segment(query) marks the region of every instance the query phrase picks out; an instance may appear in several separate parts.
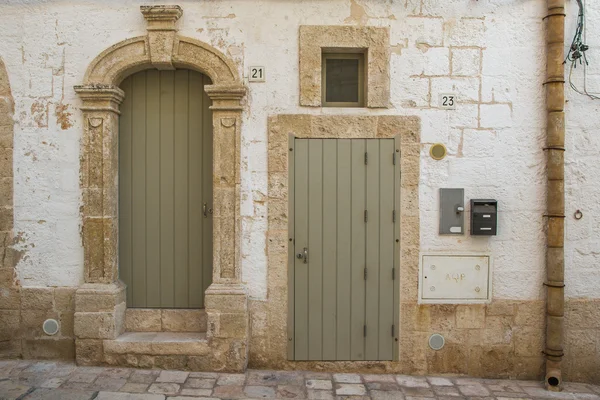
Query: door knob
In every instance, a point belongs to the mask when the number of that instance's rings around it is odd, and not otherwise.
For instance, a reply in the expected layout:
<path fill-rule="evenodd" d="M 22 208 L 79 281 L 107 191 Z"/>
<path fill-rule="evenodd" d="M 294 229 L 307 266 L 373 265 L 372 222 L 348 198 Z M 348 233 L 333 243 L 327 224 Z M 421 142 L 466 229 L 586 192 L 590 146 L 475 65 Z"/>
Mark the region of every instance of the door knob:
<path fill-rule="evenodd" d="M 303 259 L 303 263 L 306 264 L 307 264 L 308 260 L 308 248 L 304 247 L 306 248 L 303 248 L 303 252 L 301 253 L 297 253 L 296 257 L 299 259 Z"/>

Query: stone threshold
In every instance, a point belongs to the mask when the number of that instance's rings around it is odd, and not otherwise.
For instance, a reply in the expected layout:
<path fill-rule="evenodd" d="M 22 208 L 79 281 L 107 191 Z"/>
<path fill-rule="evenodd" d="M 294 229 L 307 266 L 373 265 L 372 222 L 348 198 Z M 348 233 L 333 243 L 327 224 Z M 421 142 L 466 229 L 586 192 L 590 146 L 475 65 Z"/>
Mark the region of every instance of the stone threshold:
<path fill-rule="evenodd" d="M 211 352 L 205 332 L 125 332 L 116 339 L 103 341 L 104 352 L 108 354 L 121 355 L 127 354 L 160 355 L 177 355 L 198 356 L 207 355 Z"/>

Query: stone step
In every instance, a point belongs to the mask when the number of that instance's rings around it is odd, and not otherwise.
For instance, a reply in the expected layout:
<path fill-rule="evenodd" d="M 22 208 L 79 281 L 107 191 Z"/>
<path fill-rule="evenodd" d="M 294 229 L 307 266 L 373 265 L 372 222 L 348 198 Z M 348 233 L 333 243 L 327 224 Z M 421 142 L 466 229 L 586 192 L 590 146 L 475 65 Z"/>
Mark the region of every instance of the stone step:
<path fill-rule="evenodd" d="M 209 354 L 209 348 L 205 333 L 201 332 L 125 332 L 114 340 L 104 340 L 103 343 L 105 353 L 116 355 L 134 354 L 157 355 L 175 355 L 200 356 Z"/>
<path fill-rule="evenodd" d="M 125 330 L 128 332 L 206 332 L 207 324 L 207 317 L 204 309 L 158 309 L 136 308 L 127 308 L 125 316 Z"/>

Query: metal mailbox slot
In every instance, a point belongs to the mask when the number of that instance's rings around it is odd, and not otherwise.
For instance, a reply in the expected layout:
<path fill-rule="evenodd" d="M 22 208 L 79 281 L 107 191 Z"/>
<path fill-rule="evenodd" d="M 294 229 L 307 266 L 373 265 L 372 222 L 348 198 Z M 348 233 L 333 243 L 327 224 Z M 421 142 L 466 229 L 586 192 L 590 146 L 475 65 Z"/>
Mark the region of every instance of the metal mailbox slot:
<path fill-rule="evenodd" d="M 492 236 L 497 234 L 497 201 L 492 199 L 471 199 L 471 235 Z"/>

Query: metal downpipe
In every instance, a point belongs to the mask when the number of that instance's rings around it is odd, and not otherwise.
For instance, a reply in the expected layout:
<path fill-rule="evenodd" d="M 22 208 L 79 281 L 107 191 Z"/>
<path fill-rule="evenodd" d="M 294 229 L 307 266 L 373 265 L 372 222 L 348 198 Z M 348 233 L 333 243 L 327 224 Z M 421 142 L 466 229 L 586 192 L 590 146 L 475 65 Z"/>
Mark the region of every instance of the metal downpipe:
<path fill-rule="evenodd" d="M 561 362 L 563 354 L 564 292 L 564 153 L 565 135 L 564 96 L 564 40 L 565 0 L 547 0 L 546 33 L 547 66 L 545 83 L 547 119 L 546 144 L 545 150 L 547 161 L 547 211 L 545 216 L 547 233 L 546 264 L 546 279 L 545 284 L 547 297 L 546 304 L 546 340 L 544 353 L 546 360 L 545 386 L 548 390 L 557 391 L 562 390 Z"/>

